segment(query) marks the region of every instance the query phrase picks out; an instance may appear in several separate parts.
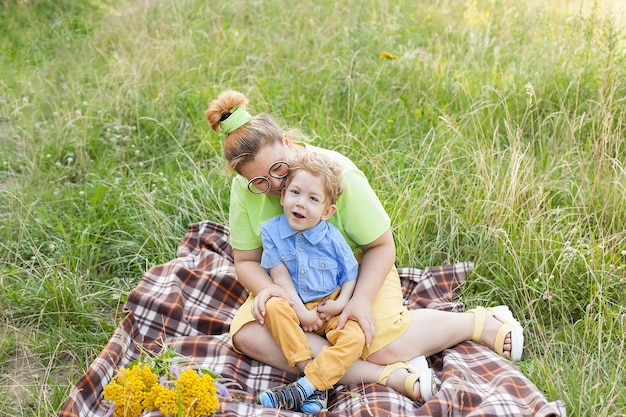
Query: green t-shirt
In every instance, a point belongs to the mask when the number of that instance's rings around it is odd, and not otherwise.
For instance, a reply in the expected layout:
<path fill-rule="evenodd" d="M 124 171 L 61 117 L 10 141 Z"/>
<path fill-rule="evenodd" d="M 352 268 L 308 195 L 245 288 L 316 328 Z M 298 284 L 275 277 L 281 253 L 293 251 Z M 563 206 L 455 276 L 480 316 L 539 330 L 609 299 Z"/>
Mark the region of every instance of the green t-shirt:
<path fill-rule="evenodd" d="M 350 159 L 336 152 L 306 144 L 307 150 L 322 153 L 339 163 L 342 168 L 342 176 L 344 184 L 344 191 L 337 201 L 337 211 L 328 221 L 335 225 L 341 232 L 355 253 L 359 251 L 359 246 L 371 243 L 389 229 L 390 225 L 389 217 L 365 176 Z M 231 184 L 229 223 L 232 248 L 240 250 L 250 250 L 262 247 L 260 232 L 261 225 L 267 220 L 283 213 L 283 209 L 280 203 L 280 197 L 263 194 L 254 194 L 248 191 L 247 186 L 248 180 L 240 175 L 236 175 Z"/>

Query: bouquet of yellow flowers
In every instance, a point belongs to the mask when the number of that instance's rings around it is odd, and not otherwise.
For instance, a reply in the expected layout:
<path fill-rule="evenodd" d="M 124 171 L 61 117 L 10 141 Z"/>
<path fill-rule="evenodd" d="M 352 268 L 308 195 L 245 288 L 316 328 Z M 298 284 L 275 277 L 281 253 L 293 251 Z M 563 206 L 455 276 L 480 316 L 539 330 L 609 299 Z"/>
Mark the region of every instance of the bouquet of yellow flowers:
<path fill-rule="evenodd" d="M 141 357 L 127 367 L 120 368 L 116 376 L 105 386 L 103 391 L 104 399 L 113 403 L 106 416 L 123 417 L 138 417 L 146 411 L 158 410 L 166 416 L 187 417 L 210 416 L 220 407 L 219 397 L 231 398 L 228 388 L 221 376 L 208 369 L 194 369 L 189 366 L 184 366 L 183 362 L 190 363 L 187 359 L 177 355 L 174 349 L 164 347 L 160 353 L 153 355 L 143 350 Z"/>

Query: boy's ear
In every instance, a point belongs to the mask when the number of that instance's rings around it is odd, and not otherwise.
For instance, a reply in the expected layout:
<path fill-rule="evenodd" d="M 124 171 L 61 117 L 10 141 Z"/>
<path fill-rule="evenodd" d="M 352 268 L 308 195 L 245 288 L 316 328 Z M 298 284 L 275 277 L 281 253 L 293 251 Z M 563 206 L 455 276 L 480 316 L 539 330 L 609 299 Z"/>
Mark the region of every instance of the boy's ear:
<path fill-rule="evenodd" d="M 326 220 L 332 216 L 336 211 L 336 205 L 334 204 L 332 204 L 327 206 L 322 216 L 322 220 Z"/>

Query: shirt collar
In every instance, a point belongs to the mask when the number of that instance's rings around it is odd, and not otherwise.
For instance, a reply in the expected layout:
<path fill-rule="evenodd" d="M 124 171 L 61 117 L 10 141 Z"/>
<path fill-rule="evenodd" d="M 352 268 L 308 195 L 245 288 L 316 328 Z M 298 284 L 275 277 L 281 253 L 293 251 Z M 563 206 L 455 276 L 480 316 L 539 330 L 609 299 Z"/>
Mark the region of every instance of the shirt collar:
<path fill-rule="evenodd" d="M 316 226 L 310 229 L 303 232 L 303 235 L 310 243 L 315 245 L 321 241 L 327 233 L 328 225 L 326 221 L 320 221 Z M 287 238 L 301 232 L 299 232 L 293 229 L 288 223 L 285 215 L 281 215 L 279 222 L 279 232 L 281 239 Z"/>

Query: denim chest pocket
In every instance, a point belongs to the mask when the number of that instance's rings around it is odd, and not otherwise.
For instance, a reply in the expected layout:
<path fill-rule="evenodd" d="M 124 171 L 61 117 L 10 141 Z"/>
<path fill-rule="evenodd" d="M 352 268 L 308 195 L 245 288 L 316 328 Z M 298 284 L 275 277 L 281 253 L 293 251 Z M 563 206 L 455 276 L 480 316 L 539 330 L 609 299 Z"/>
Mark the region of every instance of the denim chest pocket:
<path fill-rule="evenodd" d="M 325 288 L 316 288 L 316 290 L 324 292 L 334 290 L 337 286 L 338 263 L 335 260 L 327 258 L 311 258 L 309 261 L 309 268 L 317 274 L 322 278 L 323 286 Z"/>

